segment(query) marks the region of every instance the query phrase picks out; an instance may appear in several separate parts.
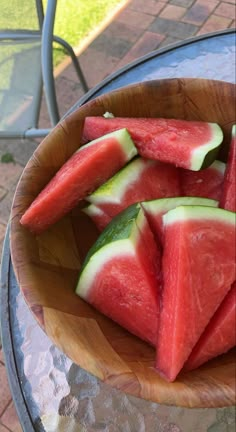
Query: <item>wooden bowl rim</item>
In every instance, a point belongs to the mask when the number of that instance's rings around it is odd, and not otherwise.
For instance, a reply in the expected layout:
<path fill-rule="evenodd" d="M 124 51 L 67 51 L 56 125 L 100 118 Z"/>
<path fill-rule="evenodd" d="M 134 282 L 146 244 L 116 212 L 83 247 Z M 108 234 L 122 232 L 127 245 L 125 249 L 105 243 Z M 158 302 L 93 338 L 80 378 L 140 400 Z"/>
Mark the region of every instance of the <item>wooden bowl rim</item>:
<path fill-rule="evenodd" d="M 179 85 L 195 83 L 200 84 L 208 84 L 212 83 L 217 86 L 226 86 L 229 88 L 236 88 L 233 84 L 217 80 L 210 80 L 202 78 L 168 78 L 166 79 L 151 80 L 147 82 L 136 83 L 119 88 L 103 94 L 87 102 L 83 105 L 79 107 L 61 120 L 55 128 L 49 133 L 48 137 L 41 142 L 39 146 L 29 160 L 18 183 L 12 207 L 17 199 L 17 193 L 21 190 L 22 182 L 24 179 L 26 170 L 30 169 L 36 162 L 35 156 L 39 148 L 42 149 L 50 139 L 52 141 L 56 130 L 57 132 L 61 127 L 63 130 L 67 127 L 68 121 L 76 121 L 78 116 L 83 116 L 89 108 L 98 102 L 105 99 L 110 96 L 116 95 L 122 92 L 131 91 L 140 87 L 142 92 L 144 90 L 149 86 L 160 86 L 168 84 L 175 83 Z M 17 223 L 19 226 L 19 213 L 18 216 L 18 220 L 16 215 L 11 213 L 10 220 L 10 247 L 13 266 L 21 292 L 29 308 L 43 330 L 47 334 L 43 321 L 37 309 L 33 308 L 30 302 L 25 296 L 24 290 L 22 290 L 21 282 L 18 276 L 17 265 L 17 258 L 15 255 L 15 250 L 13 241 L 12 230 L 16 229 Z M 197 404 L 196 407 L 229 406 L 233 405 L 231 397 L 225 405 L 212 405 L 209 400 L 209 405 L 202 404 Z M 133 394 L 134 396 L 138 396 L 136 390 L 128 389 L 127 393 Z M 180 406 L 189 407 L 188 402 L 184 401 Z M 58 345 L 58 341 L 50 337 L 57 347 Z M 71 354 L 61 348 L 69 358 Z M 152 399 L 154 402 L 163 403 L 159 400 Z M 168 405 L 168 399 L 163 402 Z M 111 384 L 116 388 L 116 384 Z M 16 241 L 20 241 L 19 237 Z M 122 391 L 126 391 L 123 387 Z M 87 369 L 92 374 L 94 373 Z"/>

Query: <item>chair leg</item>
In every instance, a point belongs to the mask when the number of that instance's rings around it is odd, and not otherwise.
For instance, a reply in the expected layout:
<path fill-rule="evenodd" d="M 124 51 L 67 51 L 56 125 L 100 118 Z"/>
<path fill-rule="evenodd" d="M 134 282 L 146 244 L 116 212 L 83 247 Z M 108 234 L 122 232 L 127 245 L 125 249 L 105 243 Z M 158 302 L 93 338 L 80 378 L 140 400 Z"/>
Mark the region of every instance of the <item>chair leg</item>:
<path fill-rule="evenodd" d="M 53 40 L 64 47 L 65 49 L 69 54 L 73 62 L 75 69 L 80 80 L 83 88 L 84 92 L 86 92 L 90 89 L 89 88 L 85 79 L 84 75 L 82 71 L 78 60 L 73 49 L 70 44 L 69 44 L 63 39 L 59 37 L 54 35 L 53 38 Z"/>

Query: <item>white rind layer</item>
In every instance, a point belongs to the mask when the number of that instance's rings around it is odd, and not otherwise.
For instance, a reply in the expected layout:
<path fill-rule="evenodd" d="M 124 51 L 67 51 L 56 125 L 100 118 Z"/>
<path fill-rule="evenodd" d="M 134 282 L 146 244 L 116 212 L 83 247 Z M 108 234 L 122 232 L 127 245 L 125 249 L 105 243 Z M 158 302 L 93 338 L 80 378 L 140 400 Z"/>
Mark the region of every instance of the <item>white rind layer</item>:
<path fill-rule="evenodd" d="M 111 260 L 121 257 L 125 254 L 126 257 L 128 255 L 134 257 L 136 253 L 135 248 L 135 243 L 129 238 L 115 241 L 104 246 L 95 253 L 90 259 L 86 266 L 82 272 L 76 289 L 76 293 L 82 298 L 86 300 L 88 296 L 91 287 L 96 279 L 96 277 L 102 270 L 104 265 Z"/>
<path fill-rule="evenodd" d="M 210 165 L 208 169 L 212 169 L 217 170 L 215 171 L 222 173 L 220 174 L 224 175 L 226 167 L 226 164 L 224 162 L 217 160 L 216 160 L 211 164 L 213 165 Z"/>
<path fill-rule="evenodd" d="M 102 210 L 97 206 L 93 204 L 90 204 L 89 206 L 82 209 L 82 211 L 86 214 L 91 217 L 96 216 L 103 216 L 104 214 L 103 210 Z"/>
<path fill-rule="evenodd" d="M 101 186 L 93 193 L 86 198 L 86 200 L 94 204 L 101 204 L 105 203 L 114 204 L 120 204 L 123 196 L 126 191 L 127 185 L 134 183 L 141 176 L 143 172 L 150 164 L 155 163 L 152 161 L 147 161 L 143 159 L 139 158 L 130 163 L 105 183 Z"/>
<path fill-rule="evenodd" d="M 195 205 L 200 206 L 218 207 L 218 201 L 206 198 L 198 197 L 189 197 L 183 196 L 185 197 L 179 197 L 165 198 L 143 202 L 141 204 L 144 209 L 150 214 L 156 215 L 165 213 L 177 207 L 190 205 L 191 206 Z"/>
<path fill-rule="evenodd" d="M 102 136 L 80 147 L 77 151 L 81 151 L 87 148 L 91 147 L 101 141 L 106 139 L 113 138 L 117 139 L 126 157 L 127 162 L 137 155 L 138 152 L 128 131 L 126 128 L 124 128 L 112 132 Z"/>
<path fill-rule="evenodd" d="M 221 222 L 231 225 L 235 228 L 236 220 L 235 213 L 219 208 L 210 207 L 204 206 L 183 206 L 183 205 L 171 210 L 166 213 L 163 217 L 163 224 L 166 226 L 178 222 L 190 220 L 209 220 Z"/>
<path fill-rule="evenodd" d="M 81 297 L 85 299 L 87 298 L 90 289 L 95 279 L 97 274 L 102 270 L 104 264 L 112 259 L 119 257 L 128 255 L 134 257 L 136 256 L 136 247 L 141 237 L 142 229 L 145 225 L 145 218 L 142 210 L 140 209 L 136 218 L 132 222 L 132 223 L 128 237 L 118 240 L 111 241 L 103 246 L 92 255 L 83 270 L 80 276 L 76 290 L 76 293 Z"/>
<path fill-rule="evenodd" d="M 191 170 L 196 171 L 200 170 L 207 154 L 212 150 L 218 147 L 221 143 L 223 139 L 223 133 L 219 125 L 214 123 L 209 123 L 209 127 L 211 128 L 212 134 L 212 139 L 205 144 L 198 147 L 192 151 L 191 161 L 190 168 Z"/>

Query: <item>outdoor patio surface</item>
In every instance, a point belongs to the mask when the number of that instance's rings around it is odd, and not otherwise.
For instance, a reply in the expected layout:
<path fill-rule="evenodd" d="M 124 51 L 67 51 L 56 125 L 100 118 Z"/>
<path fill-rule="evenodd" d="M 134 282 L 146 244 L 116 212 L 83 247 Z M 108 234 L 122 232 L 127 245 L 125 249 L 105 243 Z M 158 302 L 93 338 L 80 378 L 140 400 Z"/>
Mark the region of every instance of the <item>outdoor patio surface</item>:
<path fill-rule="evenodd" d="M 235 27 L 235 0 L 229 0 L 223 1 L 213 0 L 132 0 L 127 2 L 121 11 L 112 17 L 106 28 L 103 27 L 101 32 L 97 34 L 95 39 L 85 46 L 80 54 L 80 62 L 90 89 L 111 73 L 135 59 L 161 47 L 202 34 L 228 28 Z M 0 257 L 6 228 L 8 222 L 12 200 L 17 182 L 27 161 L 38 144 L 32 141 L 2 141 L 0 143 L 0 157 L 6 153 L 12 153 L 15 163 L 0 163 Z M 71 64 L 67 60 L 56 69 L 57 81 L 57 91 L 61 116 L 83 95 L 83 91 Z M 22 430 L 19 423 L 8 385 L 0 339 L 0 432 L 18 432 Z M 47 127 L 49 123 L 46 113 L 45 105 L 43 105 L 40 121 L 41 127 Z"/>

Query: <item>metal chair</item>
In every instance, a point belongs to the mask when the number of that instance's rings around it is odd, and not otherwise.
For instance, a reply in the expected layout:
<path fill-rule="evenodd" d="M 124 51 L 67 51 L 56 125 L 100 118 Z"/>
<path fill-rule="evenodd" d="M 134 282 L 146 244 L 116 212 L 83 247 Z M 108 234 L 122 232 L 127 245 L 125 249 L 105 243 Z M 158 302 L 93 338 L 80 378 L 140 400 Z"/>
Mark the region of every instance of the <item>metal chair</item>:
<path fill-rule="evenodd" d="M 38 124 L 43 89 L 44 90 L 49 117 L 52 127 L 60 120 L 53 71 L 53 42 L 60 44 L 70 56 L 84 91 L 89 90 L 77 58 L 71 46 L 63 39 L 53 34 L 57 0 L 48 0 L 45 15 L 43 9 L 42 0 L 2 0 L 0 8 L 0 138 L 33 138 L 46 136 L 51 129 L 39 129 Z"/>

